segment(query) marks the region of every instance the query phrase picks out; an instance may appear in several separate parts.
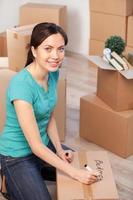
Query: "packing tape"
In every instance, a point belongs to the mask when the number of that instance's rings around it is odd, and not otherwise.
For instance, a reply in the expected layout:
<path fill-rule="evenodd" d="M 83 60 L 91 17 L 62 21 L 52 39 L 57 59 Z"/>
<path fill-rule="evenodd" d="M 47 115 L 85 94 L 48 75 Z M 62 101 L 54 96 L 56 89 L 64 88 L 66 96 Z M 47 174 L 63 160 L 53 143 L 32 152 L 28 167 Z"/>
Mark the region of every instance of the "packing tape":
<path fill-rule="evenodd" d="M 84 200 L 92 200 L 92 191 L 91 186 L 86 184 L 82 184 L 83 186 Z M 79 162 L 81 169 L 87 162 L 87 156 L 85 151 L 80 151 L 79 153 L 78 151 L 78 156 Z"/>

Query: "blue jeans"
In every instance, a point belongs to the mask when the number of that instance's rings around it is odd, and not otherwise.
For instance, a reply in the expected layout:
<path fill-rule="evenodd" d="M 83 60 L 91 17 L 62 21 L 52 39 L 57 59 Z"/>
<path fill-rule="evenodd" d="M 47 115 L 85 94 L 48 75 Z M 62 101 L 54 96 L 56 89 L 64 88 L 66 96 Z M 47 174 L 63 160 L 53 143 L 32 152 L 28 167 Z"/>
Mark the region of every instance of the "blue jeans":
<path fill-rule="evenodd" d="M 14 158 L 14 157 L 0 155 L 1 161 L 1 166 L 2 172 L 6 177 L 6 186 L 11 200 L 51 200 L 51 198 L 45 183 L 44 179 L 46 180 L 50 180 L 55 181 L 56 179 L 56 172 L 55 168 L 46 163 L 33 154 L 25 157 Z M 52 151 L 56 153 L 56 151 L 52 143 L 50 141 L 48 145 L 48 146 Z M 69 149 L 68 147 L 64 146 L 62 147 L 65 149 Z"/>

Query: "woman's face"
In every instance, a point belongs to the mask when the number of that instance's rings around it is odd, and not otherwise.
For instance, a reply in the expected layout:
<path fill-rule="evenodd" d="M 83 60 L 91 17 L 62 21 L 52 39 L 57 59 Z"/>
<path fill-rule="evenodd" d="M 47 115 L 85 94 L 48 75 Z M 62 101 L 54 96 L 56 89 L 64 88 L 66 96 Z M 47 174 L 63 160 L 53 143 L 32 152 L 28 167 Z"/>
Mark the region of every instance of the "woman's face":
<path fill-rule="evenodd" d="M 57 70 L 61 64 L 63 60 L 65 52 L 65 44 L 64 39 L 60 33 L 58 33 L 50 36 L 43 41 L 37 49 L 32 48 L 33 56 L 34 54 L 36 64 L 47 71 L 48 71 L 52 72 Z"/>

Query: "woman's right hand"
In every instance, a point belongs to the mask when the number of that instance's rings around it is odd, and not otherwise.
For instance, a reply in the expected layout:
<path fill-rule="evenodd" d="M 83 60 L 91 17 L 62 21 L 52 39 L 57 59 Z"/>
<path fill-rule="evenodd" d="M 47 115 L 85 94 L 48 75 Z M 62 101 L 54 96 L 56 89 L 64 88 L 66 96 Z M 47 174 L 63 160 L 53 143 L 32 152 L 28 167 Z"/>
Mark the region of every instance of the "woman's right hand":
<path fill-rule="evenodd" d="M 97 177 L 93 171 L 91 172 L 88 171 L 84 169 L 75 169 L 75 172 L 72 174 L 75 176 L 71 177 L 77 180 L 82 183 L 87 184 L 91 184 L 97 181 Z"/>

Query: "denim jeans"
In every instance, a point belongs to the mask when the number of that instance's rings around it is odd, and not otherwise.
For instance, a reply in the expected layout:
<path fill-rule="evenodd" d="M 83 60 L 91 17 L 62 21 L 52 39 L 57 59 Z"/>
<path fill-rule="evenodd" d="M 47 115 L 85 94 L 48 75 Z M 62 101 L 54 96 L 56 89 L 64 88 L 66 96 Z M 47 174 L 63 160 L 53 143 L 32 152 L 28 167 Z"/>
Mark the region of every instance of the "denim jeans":
<path fill-rule="evenodd" d="M 46 163 L 33 154 L 28 156 L 16 158 L 8 156 L 4 156 L 2 155 L 0 156 L 2 173 L 6 176 L 6 186 L 11 200 L 51 200 L 51 197 L 46 186 L 44 179 L 47 180 L 55 181 L 56 179 L 56 172 L 55 168 Z M 56 153 L 56 151 L 52 143 L 50 141 L 48 145 L 48 146 L 52 151 Z M 64 146 L 62 147 L 65 149 L 69 149 L 68 147 Z"/>

